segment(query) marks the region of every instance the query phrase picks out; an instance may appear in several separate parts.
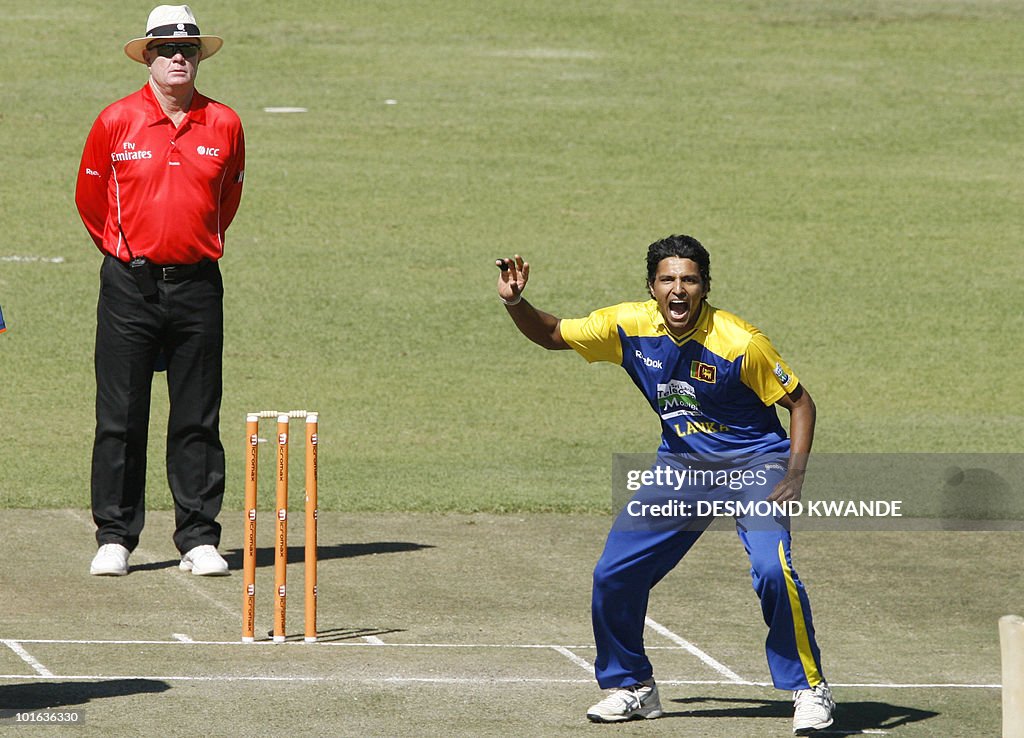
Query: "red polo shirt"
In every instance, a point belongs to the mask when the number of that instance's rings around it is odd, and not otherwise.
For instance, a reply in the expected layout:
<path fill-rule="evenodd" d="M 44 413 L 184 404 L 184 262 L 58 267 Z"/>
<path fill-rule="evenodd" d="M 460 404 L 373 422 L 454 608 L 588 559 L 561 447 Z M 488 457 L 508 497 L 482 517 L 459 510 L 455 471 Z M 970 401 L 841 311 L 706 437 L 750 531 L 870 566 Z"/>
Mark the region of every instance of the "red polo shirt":
<path fill-rule="evenodd" d="M 192 264 L 204 258 L 216 260 L 223 255 L 224 235 L 237 210 L 241 196 L 245 157 L 243 129 L 238 115 L 228 107 L 195 92 L 187 116 L 177 128 L 164 113 L 148 83 L 141 90 L 106 107 L 97 118 L 86 141 L 76 185 L 76 204 L 83 222 L 100 250 L 123 261 L 142 255 L 155 264 Z"/>

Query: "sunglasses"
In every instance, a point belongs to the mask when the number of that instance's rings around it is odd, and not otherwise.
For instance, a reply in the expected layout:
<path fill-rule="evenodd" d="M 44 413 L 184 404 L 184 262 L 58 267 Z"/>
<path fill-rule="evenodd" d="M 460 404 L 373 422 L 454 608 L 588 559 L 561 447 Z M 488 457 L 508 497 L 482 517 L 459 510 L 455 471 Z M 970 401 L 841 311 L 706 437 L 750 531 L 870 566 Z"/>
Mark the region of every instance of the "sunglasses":
<path fill-rule="evenodd" d="M 195 44 L 173 43 L 165 43 L 150 48 L 154 51 L 161 57 L 166 58 L 172 58 L 179 53 L 186 59 L 191 59 L 197 56 L 201 47 Z"/>

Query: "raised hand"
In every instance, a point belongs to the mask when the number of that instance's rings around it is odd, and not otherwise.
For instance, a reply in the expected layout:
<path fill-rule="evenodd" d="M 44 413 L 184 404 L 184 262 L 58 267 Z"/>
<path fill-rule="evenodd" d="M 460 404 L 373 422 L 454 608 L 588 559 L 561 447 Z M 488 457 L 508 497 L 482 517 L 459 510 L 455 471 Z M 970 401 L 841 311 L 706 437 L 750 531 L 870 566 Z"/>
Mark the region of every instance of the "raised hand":
<path fill-rule="evenodd" d="M 497 288 L 499 296 L 505 304 L 514 304 L 518 302 L 529 278 L 529 264 L 518 254 L 511 258 L 496 259 L 495 263 L 500 271 L 497 282 Z"/>

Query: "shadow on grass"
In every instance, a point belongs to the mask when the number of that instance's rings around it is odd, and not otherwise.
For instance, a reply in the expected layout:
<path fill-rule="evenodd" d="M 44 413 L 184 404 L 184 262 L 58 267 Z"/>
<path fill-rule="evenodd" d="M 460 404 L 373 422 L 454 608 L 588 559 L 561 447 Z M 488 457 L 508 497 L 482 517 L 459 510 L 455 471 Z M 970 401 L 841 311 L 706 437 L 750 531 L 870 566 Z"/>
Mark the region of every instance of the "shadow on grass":
<path fill-rule="evenodd" d="M 827 732 L 853 733 L 873 729 L 889 729 L 926 720 L 938 716 L 937 712 L 887 703 L 862 701 L 858 702 L 840 702 L 835 712 L 835 721 Z M 793 718 L 793 704 L 791 700 L 772 700 L 729 698 L 697 697 L 671 700 L 674 704 L 690 706 L 698 704 L 713 703 L 712 707 L 665 712 L 665 717 L 740 718 Z"/>
<path fill-rule="evenodd" d="M 87 704 L 92 700 L 120 697 L 139 694 L 153 694 L 165 692 L 170 689 L 170 685 L 164 681 L 149 679 L 123 679 L 96 681 L 39 681 L 23 684 L 10 684 L 0 685 L 0 710 L 28 711 Z"/>
<path fill-rule="evenodd" d="M 324 545 L 318 546 L 318 562 L 335 559 L 345 559 L 371 555 L 410 552 L 435 547 L 428 544 L 398 541 L 381 541 L 383 542 Z M 130 565 L 131 572 L 160 570 L 179 566 L 179 559 Z M 274 549 L 270 547 L 256 549 L 256 567 L 269 567 L 274 565 Z M 238 548 L 221 552 L 232 570 L 241 570 L 243 563 L 242 549 Z M 305 558 L 304 546 L 288 546 L 288 561 L 293 562 L 300 562 Z"/>

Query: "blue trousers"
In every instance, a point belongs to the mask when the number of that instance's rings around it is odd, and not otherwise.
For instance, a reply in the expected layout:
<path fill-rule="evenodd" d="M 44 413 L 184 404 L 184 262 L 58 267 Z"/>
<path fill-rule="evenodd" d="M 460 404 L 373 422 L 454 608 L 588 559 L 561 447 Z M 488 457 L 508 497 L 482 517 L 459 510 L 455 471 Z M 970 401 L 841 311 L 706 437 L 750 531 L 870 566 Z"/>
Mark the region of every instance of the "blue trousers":
<path fill-rule="evenodd" d="M 593 575 L 592 615 L 597 654 L 594 671 L 600 688 L 627 687 L 653 677 L 652 666 L 645 653 L 643 636 L 650 590 L 680 562 L 714 518 L 680 514 L 670 518 L 638 519 L 635 513 L 642 508 L 635 504 L 623 508 L 612 527 Z M 791 564 L 791 536 L 785 518 L 737 516 L 736 528 L 750 561 L 753 587 L 760 600 L 763 617 L 768 628 L 766 655 L 774 687 L 790 690 L 810 688 L 824 680 L 807 593 Z M 644 488 L 632 500 L 653 504 L 672 498 L 680 505 L 689 500 L 690 511 L 696 511 L 695 501 L 720 496 L 723 491 L 697 487 L 689 487 L 681 494 L 670 495 L 663 489 Z M 736 500 L 756 496 L 762 500 L 781 478 L 783 471 L 769 471 L 766 484 L 734 494 L 725 489 L 725 496 Z M 706 613 L 715 606 L 712 598 L 698 606 Z"/>

